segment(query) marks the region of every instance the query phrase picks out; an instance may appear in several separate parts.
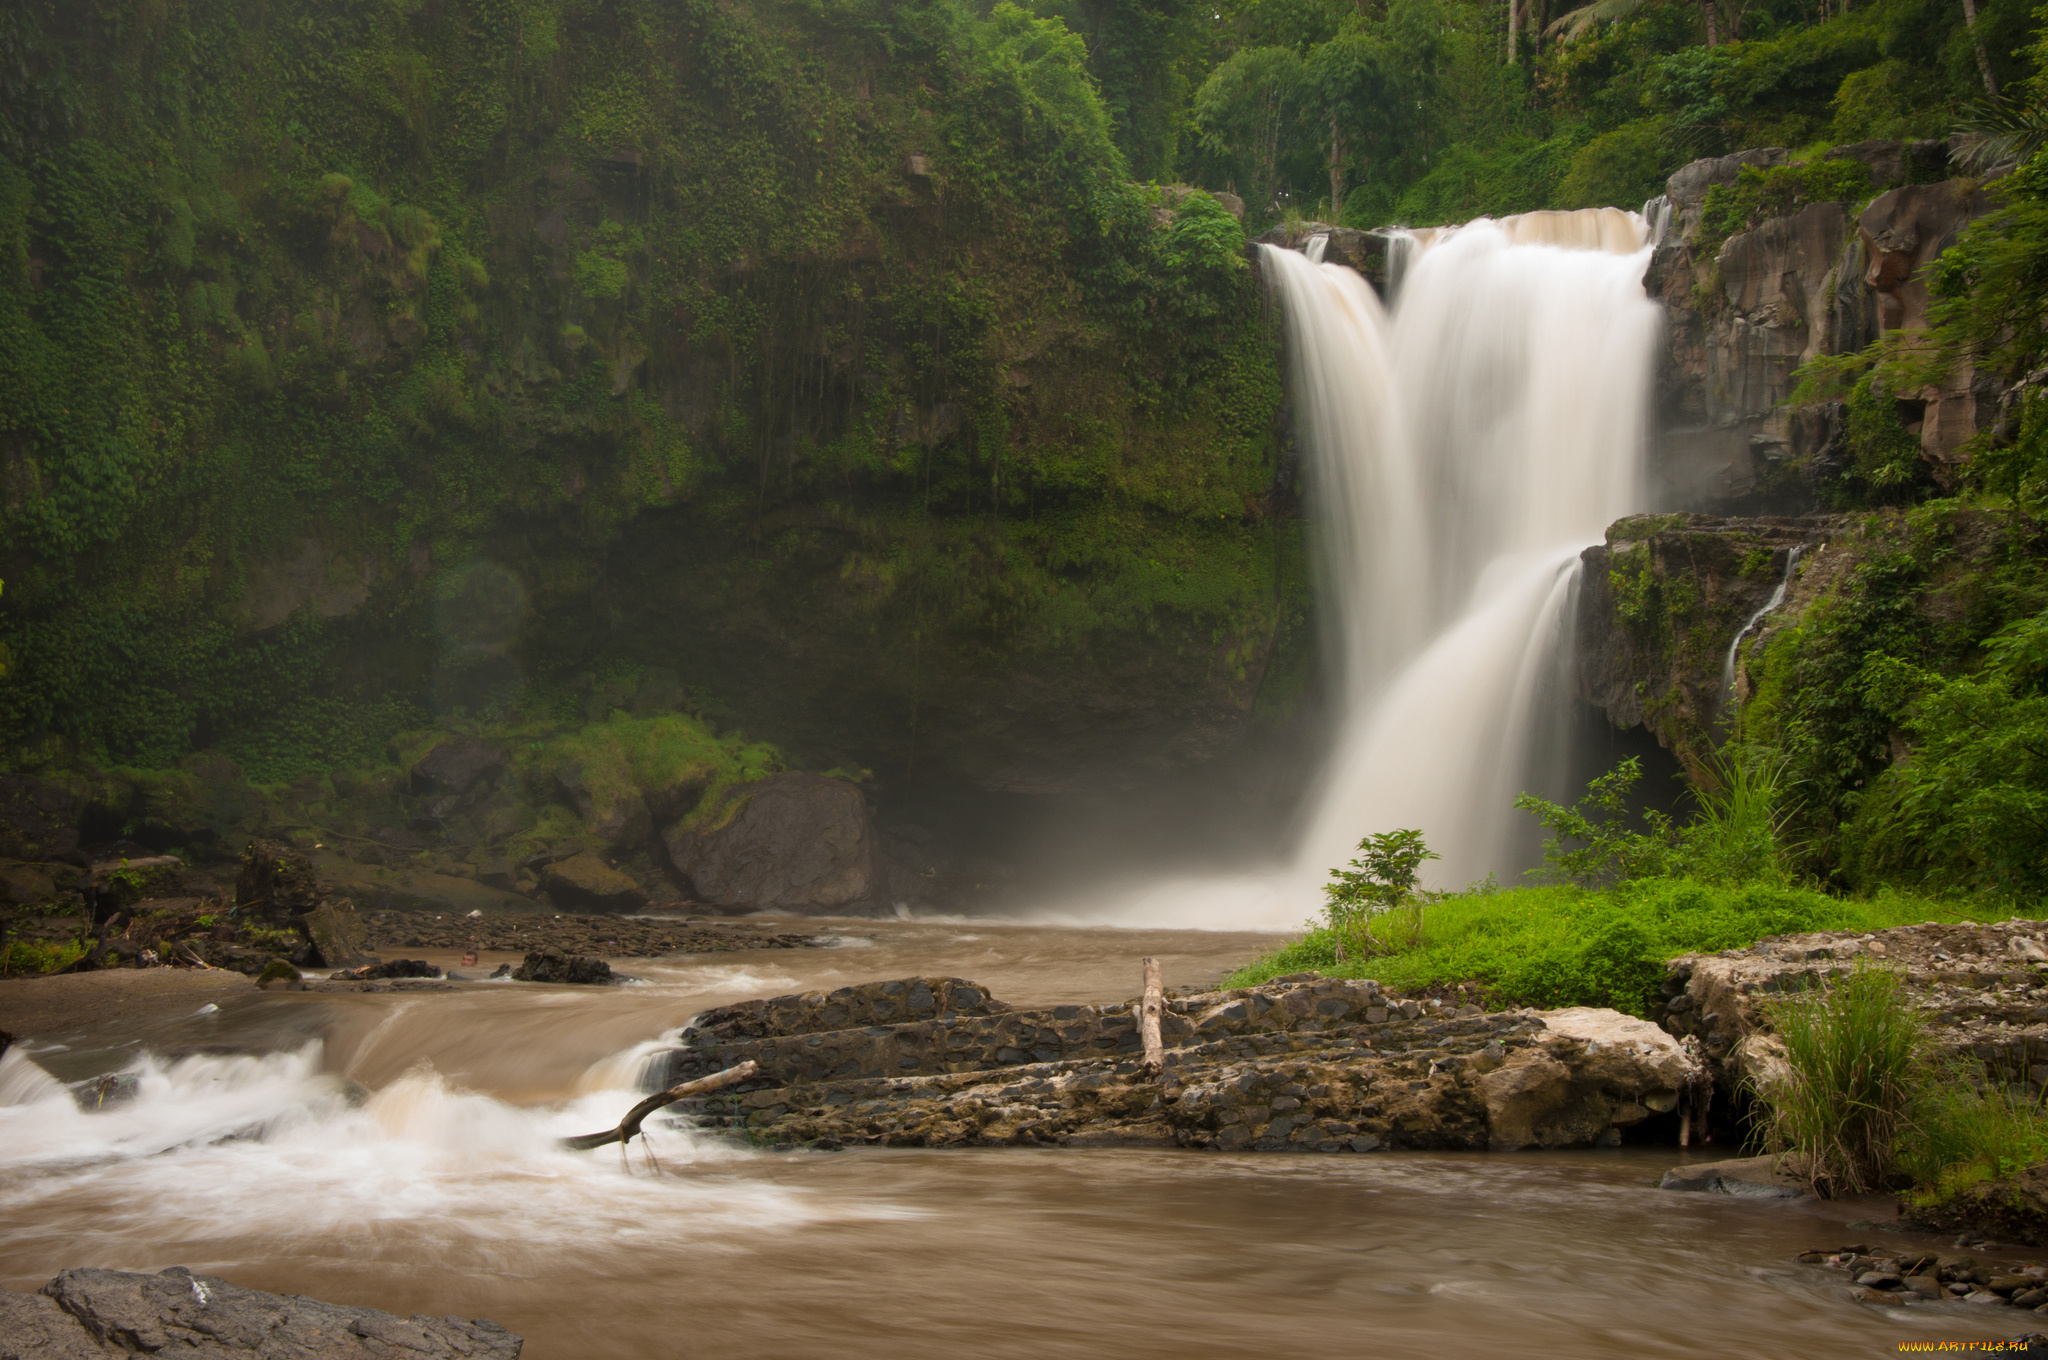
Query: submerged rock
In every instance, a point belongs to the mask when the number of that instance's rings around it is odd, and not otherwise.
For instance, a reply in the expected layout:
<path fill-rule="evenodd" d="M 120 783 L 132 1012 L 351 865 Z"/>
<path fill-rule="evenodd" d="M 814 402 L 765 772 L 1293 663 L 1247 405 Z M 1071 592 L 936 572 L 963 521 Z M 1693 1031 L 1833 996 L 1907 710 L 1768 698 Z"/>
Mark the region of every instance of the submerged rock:
<path fill-rule="evenodd" d="M 1581 1146 L 1618 1140 L 1621 1129 L 1674 1106 L 1693 1069 L 1682 1047 L 1646 1021 L 1600 1011 L 1466 1013 L 1395 1004 L 1374 981 L 1328 980 L 1306 974 L 1256 987 L 1170 998 L 1162 1022 L 1166 1064 L 1164 1080 L 1147 1077 L 1131 1005 L 1000 1009 L 984 988 L 955 979 L 914 979 L 724 1008 L 684 1031 L 662 1074 L 667 1085 L 753 1060 L 761 1079 L 675 1108 L 770 1144 L 961 1146 L 1003 1144 L 1148 1144 L 1217 1150 L 1363 1152 L 1387 1148 L 1482 1149 Z"/>
<path fill-rule="evenodd" d="M 1803 1180 L 1785 1160 L 1773 1155 L 1684 1165 L 1667 1171 L 1659 1182 L 1659 1189 L 1689 1192 L 1712 1193 L 1748 1198 L 1799 1198 L 1807 1194 Z"/>
<path fill-rule="evenodd" d="M 174 1266 L 155 1275 L 96 1269 L 66 1270 L 34 1294 L 0 1289 L 0 1360 L 99 1360 L 103 1357 L 140 1354 L 188 1354 L 215 1357 L 377 1357 L 403 1355 L 410 1360 L 517 1360 L 523 1339 L 490 1321 L 414 1315 L 409 1319 L 375 1309 L 331 1304 L 300 1296 L 269 1294 Z"/>

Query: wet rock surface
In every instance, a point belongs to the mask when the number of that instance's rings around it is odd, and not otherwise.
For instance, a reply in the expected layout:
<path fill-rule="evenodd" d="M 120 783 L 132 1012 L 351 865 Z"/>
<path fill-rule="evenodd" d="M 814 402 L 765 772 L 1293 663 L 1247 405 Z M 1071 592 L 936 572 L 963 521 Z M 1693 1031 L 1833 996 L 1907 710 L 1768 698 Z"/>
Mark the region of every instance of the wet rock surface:
<path fill-rule="evenodd" d="M 721 907 L 830 913 L 869 904 L 881 882 L 881 849 L 861 789 L 848 781 L 792 771 L 733 788 L 722 808 L 671 829 L 663 838 L 673 865 L 689 880 L 698 899 Z"/>
<path fill-rule="evenodd" d="M 418 1315 L 406 1318 L 374 1309 L 332 1304 L 300 1296 L 268 1294 L 175 1266 L 155 1275 L 95 1269 L 66 1270 L 34 1294 L 0 1290 L 0 1360 L 86 1360 L 109 1356 L 157 1354 L 285 1360 L 294 1357 L 400 1357 L 406 1360 L 517 1360 L 523 1339 L 490 1321 Z"/>
<path fill-rule="evenodd" d="M 510 974 L 515 981 L 586 985 L 603 985 L 624 980 L 613 974 L 608 964 L 597 958 L 567 954 L 553 946 L 526 955 L 522 965 Z"/>
<path fill-rule="evenodd" d="M 1367 1152 L 1384 1148 L 1471 1149 L 1615 1145 L 1626 1127 L 1674 1109 L 1693 1068 L 1678 1042 L 1645 1022 L 1605 1010 L 1483 1012 L 1391 996 L 1374 983 L 1303 974 L 1246 989 L 1169 996 L 1162 1024 L 1166 1064 L 1163 1079 L 1146 1075 L 1131 1005 L 999 1009 L 985 988 L 957 979 L 916 978 L 726 1008 L 684 1032 L 661 1077 L 669 1085 L 752 1059 L 762 1079 L 674 1107 L 706 1127 L 729 1129 L 766 1144 L 928 1146 L 1141 1144 L 1229 1151 Z"/>

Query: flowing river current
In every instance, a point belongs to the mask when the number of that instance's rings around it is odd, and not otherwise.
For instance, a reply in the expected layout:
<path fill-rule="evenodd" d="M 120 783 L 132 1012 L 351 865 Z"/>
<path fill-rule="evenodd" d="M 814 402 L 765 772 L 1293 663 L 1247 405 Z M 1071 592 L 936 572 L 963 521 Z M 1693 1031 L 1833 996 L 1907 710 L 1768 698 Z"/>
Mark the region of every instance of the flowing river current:
<path fill-rule="evenodd" d="M 431 994 L 240 993 L 197 1015 L 190 1006 L 98 1021 L 0 1058 L 0 1278 L 29 1289 L 70 1264 L 156 1270 L 177 1263 L 254 1287 L 406 1312 L 486 1316 L 526 1336 L 528 1360 L 661 1357 L 1172 1357 L 1249 1355 L 1637 1360 L 1659 1356 L 1877 1357 L 1903 1341 L 1999 1337 L 1997 1325 L 1848 1303 L 1839 1275 L 1790 1263 L 1796 1250 L 1855 1238 L 1842 1221 L 1870 1207 L 1814 1208 L 1654 1190 L 1674 1149 L 1542 1154 L 1307 1156 L 1041 1149 L 763 1153 L 655 1124 L 651 1151 L 564 1153 L 555 1138 L 612 1126 L 639 1095 L 643 1059 L 698 1011 L 739 999 L 919 973 L 974 977 L 1014 1004 L 1111 1001 L 1135 991 L 1139 955 L 1160 956 L 1171 988 L 1207 984 L 1275 937 L 1198 931 L 1121 931 L 945 922 L 838 922 L 839 947 L 626 962 L 641 984 L 596 990 L 499 983 Z M 85 1111 L 59 1083 L 123 1069 L 136 1076 L 134 1094 Z"/>

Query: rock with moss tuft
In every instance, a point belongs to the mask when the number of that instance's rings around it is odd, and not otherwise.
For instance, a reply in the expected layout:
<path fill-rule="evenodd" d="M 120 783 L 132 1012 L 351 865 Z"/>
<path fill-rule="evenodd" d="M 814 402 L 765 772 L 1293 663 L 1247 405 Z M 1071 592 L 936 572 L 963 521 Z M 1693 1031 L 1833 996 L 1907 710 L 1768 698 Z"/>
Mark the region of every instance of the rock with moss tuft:
<path fill-rule="evenodd" d="M 567 911 L 628 912 L 646 907 L 649 895 L 631 876 L 609 865 L 596 854 L 586 851 L 545 866 L 540 873 L 541 885 L 555 905 Z"/>
<path fill-rule="evenodd" d="M 881 856 L 863 792 L 852 782 L 794 771 L 775 775 L 730 789 L 715 808 L 677 824 L 663 837 L 675 868 L 689 879 L 698 901 L 733 908 L 827 913 L 868 907 L 880 886 Z"/>

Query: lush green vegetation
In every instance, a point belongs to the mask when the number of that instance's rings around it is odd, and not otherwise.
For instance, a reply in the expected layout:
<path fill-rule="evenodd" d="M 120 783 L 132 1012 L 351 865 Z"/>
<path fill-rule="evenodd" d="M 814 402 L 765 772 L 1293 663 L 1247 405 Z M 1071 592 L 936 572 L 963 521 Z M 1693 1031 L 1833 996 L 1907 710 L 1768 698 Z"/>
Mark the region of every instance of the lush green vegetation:
<path fill-rule="evenodd" d="M 1670 957 L 1747 946 L 1766 936 L 1824 930 L 1869 931 L 1930 920 L 2000 920 L 2015 915 L 2015 899 L 1983 893 L 1933 895 L 1888 888 L 1863 896 L 1832 895 L 1795 875 L 1796 853 L 1783 840 L 1790 791 L 1776 767 L 1725 765 L 1717 788 L 1701 794 L 1695 814 L 1683 823 L 1654 811 L 1638 817 L 1629 810 L 1639 769 L 1633 758 L 1592 782 L 1583 801 L 1570 809 L 1527 794 L 1516 801 L 1550 830 L 1539 886 L 1504 888 L 1490 880 L 1458 892 L 1414 894 L 1413 917 L 1397 932 L 1369 932 L 1371 913 L 1407 903 L 1421 841 L 1413 832 L 1366 839 L 1366 864 L 1335 871 L 1324 921 L 1310 924 L 1303 937 L 1232 975 L 1238 987 L 1301 970 L 1375 978 L 1403 990 L 1476 983 L 1499 1002 L 1540 1006 L 1602 1005 L 1645 1016 L 1654 1008 Z"/>
<path fill-rule="evenodd" d="M 853 631 L 975 666 L 1030 656 L 1192 651 L 1253 672 L 1300 590 L 1277 579 L 1293 535 L 1270 510 L 1279 376 L 1237 221 L 1202 195 L 1163 214 L 1114 141 L 1151 117 L 1130 93 L 1103 102 L 1081 41 L 1056 18 L 940 0 L 596 5 L 567 0 L 386 7 L 345 0 L 132 6 L 28 0 L 0 20 L 0 457 L 7 552 L 0 638 L 14 662 L 0 700 L 0 738 L 57 731 L 100 760 L 166 767 L 196 748 L 224 749 L 264 781 L 363 763 L 427 717 L 503 713 L 507 676 L 543 687 L 618 659 L 593 654 L 590 598 L 609 547 L 646 516 L 719 549 L 731 589 L 787 598 L 828 582 Z M 475 575 L 492 567 L 513 586 L 481 601 Z"/>
<path fill-rule="evenodd" d="M 1681 954 L 1746 946 L 1767 935 L 1818 930 L 1874 930 L 1933 919 L 2001 920 L 2014 914 L 2006 905 L 1988 899 L 1935 899 L 1888 891 L 1865 899 L 1833 896 L 1809 888 L 1718 884 L 1683 878 L 1648 878 L 1604 888 L 1558 885 L 1487 889 L 1449 895 L 1424 905 L 1419 941 L 1401 952 L 1337 958 L 1346 935 L 1326 922 L 1311 925 L 1301 939 L 1246 966 L 1228 981 L 1236 987 L 1311 968 L 1332 976 L 1372 977 L 1399 989 L 1423 989 L 1476 981 L 1502 1003 L 1542 1006 L 1602 1005 L 1645 1016 L 1654 1007 L 1666 960 Z"/>
<path fill-rule="evenodd" d="M 1367 227 L 1395 220 L 1418 225 L 1535 208 L 1638 204 L 1659 192 L 1667 175 L 1693 157 L 1767 144 L 1814 150 L 1869 138 L 1945 137 L 1974 105 L 2026 78 L 2034 66 L 2025 44 L 2032 5 L 2016 0 L 1978 5 L 1972 30 L 1960 6 L 1901 0 L 1835 10 L 1788 3 L 1704 4 L 1612 0 L 1568 11 L 1564 4 L 1515 7 L 1529 22 L 1511 37 L 1509 5 L 1480 0 L 1391 0 L 1367 6 L 1254 0 L 1215 10 L 1206 35 L 1216 63 L 1190 95 L 1181 171 L 1195 181 L 1243 193 L 1255 217 L 1324 216 Z M 1765 196 L 1782 198 L 1795 187 L 1781 174 Z M 1189 13 L 1182 22 L 1199 26 L 1208 15 Z M 1860 181 L 1844 197 L 1866 197 Z"/>

